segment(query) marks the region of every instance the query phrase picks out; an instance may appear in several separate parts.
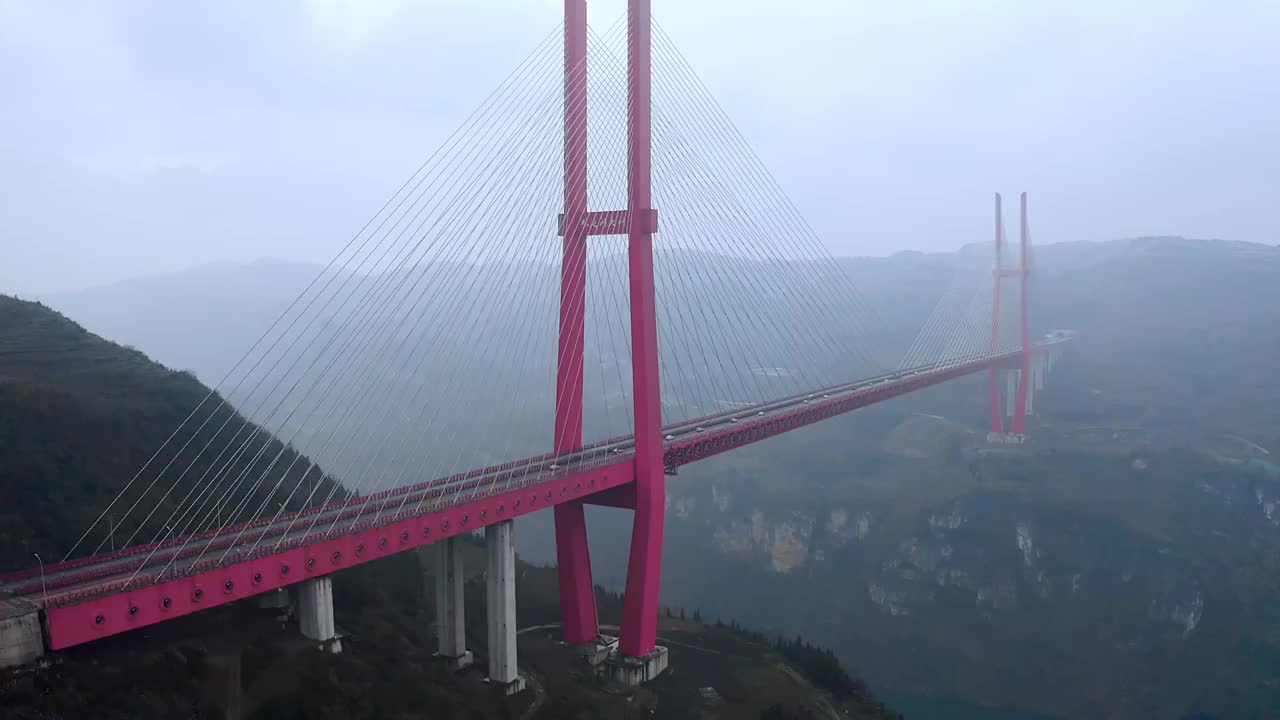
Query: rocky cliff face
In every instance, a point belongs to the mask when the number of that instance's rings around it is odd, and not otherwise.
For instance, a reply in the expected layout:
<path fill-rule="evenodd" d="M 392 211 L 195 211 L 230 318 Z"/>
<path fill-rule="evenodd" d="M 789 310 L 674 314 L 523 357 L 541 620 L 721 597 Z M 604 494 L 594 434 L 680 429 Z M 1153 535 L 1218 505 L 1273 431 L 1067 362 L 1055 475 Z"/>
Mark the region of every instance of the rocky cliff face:
<path fill-rule="evenodd" d="M 878 527 L 872 510 L 839 507 L 814 511 L 735 505 L 731 488 L 712 486 L 713 503 L 703 508 L 694 496 L 676 495 L 669 501 L 675 520 L 704 525 L 714 552 L 741 560 L 760 572 L 781 575 L 839 572 L 849 546 L 865 542 L 876 527 L 876 560 L 863 582 L 868 599 L 887 615 L 900 616 L 926 612 L 942 603 L 968 605 L 977 617 L 991 619 L 993 614 L 1090 592 L 1140 593 L 1150 623 L 1177 625 L 1185 639 L 1199 626 L 1205 598 L 1192 566 L 1171 560 L 1168 548 L 1140 548 L 1138 538 L 1124 538 L 1125 548 L 1117 547 L 1118 538 L 1082 534 L 1078 524 L 1018 506 L 998 494 L 977 494 L 953 500 L 925 515 L 917 532 L 902 536 L 902 528 Z M 1038 538 L 1052 534 L 1054 546 L 1046 559 Z M 1266 502 L 1264 515 L 1269 521 L 1275 515 L 1273 502 Z"/>
<path fill-rule="evenodd" d="M 712 611 L 826 638 L 881 687 L 929 692 L 1052 713 L 1109 715 L 1118 702 L 1138 713 L 1186 713 L 1212 689 L 1215 663 L 1232 665 L 1242 676 L 1255 677 L 1267 668 L 1227 661 L 1226 636 L 1241 640 L 1277 585 L 1265 569 L 1280 564 L 1280 479 L 1197 456 L 1138 457 L 993 459 L 977 480 L 950 461 L 931 463 L 904 460 L 891 468 L 892 483 L 824 499 L 816 487 L 793 485 L 788 493 L 763 492 L 756 484 L 731 477 L 695 477 L 670 483 L 671 531 L 680 552 L 668 563 L 722 568 L 693 581 L 674 568 L 673 592 Z M 1153 690 L 1184 676 L 1200 689 Z M 1269 634 L 1263 644 L 1280 653 L 1280 644 Z M 1075 686 L 1061 690 L 1066 675 Z"/>

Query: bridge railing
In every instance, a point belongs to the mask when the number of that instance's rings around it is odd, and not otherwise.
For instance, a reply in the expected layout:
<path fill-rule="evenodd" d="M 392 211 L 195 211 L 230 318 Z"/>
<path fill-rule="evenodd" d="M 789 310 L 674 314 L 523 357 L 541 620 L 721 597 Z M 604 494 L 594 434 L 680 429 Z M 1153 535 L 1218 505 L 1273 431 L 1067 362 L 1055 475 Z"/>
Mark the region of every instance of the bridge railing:
<path fill-rule="evenodd" d="M 0 583 L 10 583 L 35 578 L 42 574 L 56 573 L 136 555 L 149 555 L 155 552 L 208 540 L 221 535 L 233 534 L 275 523 L 284 523 L 318 514 L 346 508 L 351 502 L 345 499 L 288 512 L 210 529 L 197 534 L 176 536 L 149 543 L 121 548 L 114 551 L 74 558 L 47 565 L 42 570 L 38 567 L 0 573 Z M 592 443 L 564 453 L 549 452 L 530 457 L 452 474 L 441 478 L 434 478 L 410 485 L 396 487 L 359 497 L 362 505 L 428 489 L 435 486 L 450 484 L 515 468 L 522 468 L 539 463 L 558 460 L 593 451 L 601 447 L 626 440 L 630 436 L 622 436 Z"/>
<path fill-rule="evenodd" d="M 267 537 L 284 536 L 295 529 L 296 521 L 323 513 L 334 513 L 324 531 L 268 544 L 253 550 L 253 558 L 332 537 L 339 521 L 358 519 L 336 534 L 340 536 L 446 508 L 438 501 L 449 493 L 459 497 L 471 490 L 468 500 L 492 494 L 498 484 L 522 476 L 519 482 L 503 485 L 502 490 L 523 488 L 571 473 L 583 472 L 627 457 L 630 452 L 616 452 L 549 472 L 550 466 L 536 467 L 541 463 L 583 457 L 606 446 L 626 442 L 630 435 L 594 443 L 566 453 L 550 453 L 453 474 L 364 496 L 353 496 L 335 502 L 149 544 L 67 561 L 46 568 L 46 573 L 86 568 L 83 572 L 63 576 L 48 584 L 57 589 L 116 575 L 137 574 L 134 580 L 82 589 L 55 597 L 49 604 L 75 602 L 87 597 L 179 577 L 247 559 L 242 552 L 227 553 L 215 560 L 199 562 L 184 569 L 140 574 L 151 563 L 174 562 L 243 544 L 257 544 Z M 900 394 L 1018 356 L 1018 351 L 982 356 L 970 361 L 941 368 L 898 371 L 883 377 L 902 380 L 888 385 L 878 384 L 849 389 L 879 379 L 875 378 L 797 394 L 758 407 L 805 401 L 821 393 L 840 392 L 841 396 L 803 404 L 784 414 L 746 417 L 730 426 L 669 443 L 664 452 L 664 464 L 668 470 Z M 721 421 L 753 413 L 756 408 L 737 408 L 668 427 L 674 428 Z M 42 587 L 33 580 L 39 570 L 9 574 L 10 579 L 33 581 L 13 588 L 20 594 L 31 594 Z M 120 564 L 115 561 L 133 555 L 145 555 L 138 563 Z M 396 511 L 382 518 L 383 512 L 394 507 Z M 370 520 L 358 520 L 364 514 L 374 515 Z M 487 495 L 475 492 L 487 486 Z M 428 509 L 422 509 L 427 502 L 435 503 Z M 412 500 L 415 507 L 404 508 Z"/>
<path fill-rule="evenodd" d="M 319 530 L 272 545 L 265 545 L 255 549 L 229 553 L 225 557 L 203 561 L 173 572 L 139 574 L 131 579 L 76 590 L 51 597 L 47 601 L 47 607 L 59 607 L 80 602 L 92 598 L 180 578 L 230 565 L 276 554 L 335 537 L 341 537 L 447 509 L 453 505 L 437 505 L 424 510 L 420 507 L 406 509 L 381 517 L 353 523 L 335 534 L 329 529 Z M 530 488 L 567 475 L 582 473 L 627 459 L 627 454 L 611 456 L 552 472 L 542 471 L 534 475 L 517 472 L 514 468 L 490 478 L 473 478 L 459 486 L 437 488 L 435 498 L 475 488 L 487 488 L 487 493 L 473 493 L 467 497 L 467 501 L 488 497 L 496 493 Z M 75 574 L 64 584 L 79 584 L 101 578 L 123 573 L 120 567 L 103 567 Z M 350 508 L 343 519 L 355 516 L 363 508 Z M 512 479 L 521 475 L 520 481 L 496 487 L 501 481 Z"/>

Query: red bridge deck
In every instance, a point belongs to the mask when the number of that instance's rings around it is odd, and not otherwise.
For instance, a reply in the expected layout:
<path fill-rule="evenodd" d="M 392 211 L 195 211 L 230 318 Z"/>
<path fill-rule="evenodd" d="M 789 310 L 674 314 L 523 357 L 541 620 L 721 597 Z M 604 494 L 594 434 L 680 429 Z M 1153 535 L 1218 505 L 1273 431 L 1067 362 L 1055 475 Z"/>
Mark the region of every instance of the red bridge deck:
<path fill-rule="evenodd" d="M 269 591 L 570 500 L 610 503 L 597 493 L 633 482 L 632 437 L 601 442 L 571 453 L 533 457 L 252 522 L 47 566 L 42 578 L 38 567 L 0 578 L 0 591 L 46 606 L 50 647 L 60 649 Z M 982 370 L 1015 364 L 1021 352 L 1011 351 L 913 368 L 665 427 L 665 462 L 668 470 L 878 402 Z M 1050 341 L 1033 349 L 1041 353 L 1058 341 Z"/>

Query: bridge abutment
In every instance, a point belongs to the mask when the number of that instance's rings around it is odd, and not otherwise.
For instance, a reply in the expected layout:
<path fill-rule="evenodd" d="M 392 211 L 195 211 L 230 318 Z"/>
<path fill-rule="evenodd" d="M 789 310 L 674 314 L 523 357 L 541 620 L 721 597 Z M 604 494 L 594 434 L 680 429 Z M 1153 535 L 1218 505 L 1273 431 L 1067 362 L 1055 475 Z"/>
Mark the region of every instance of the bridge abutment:
<path fill-rule="evenodd" d="M 508 520 L 485 527 L 487 570 L 486 574 L 488 655 L 489 682 L 500 688 L 507 694 L 514 694 L 524 689 L 525 681 L 518 673 L 517 660 L 515 561 L 514 521 Z"/>
<path fill-rule="evenodd" d="M 456 670 L 472 665 L 474 655 L 466 649 L 465 636 L 465 605 L 464 596 L 465 580 L 461 540 L 455 536 L 433 544 L 435 555 L 435 580 L 437 655 Z"/>
<path fill-rule="evenodd" d="M 41 624 L 39 608 L 33 603 L 20 598 L 0 598 L 0 668 L 14 667 L 34 663 L 46 654 Z"/>
<path fill-rule="evenodd" d="M 300 629 L 303 636 L 321 643 L 323 648 L 334 653 L 341 652 L 341 642 L 337 635 L 334 616 L 332 588 L 332 578 L 328 576 L 307 579 L 297 586 L 297 610 Z"/>

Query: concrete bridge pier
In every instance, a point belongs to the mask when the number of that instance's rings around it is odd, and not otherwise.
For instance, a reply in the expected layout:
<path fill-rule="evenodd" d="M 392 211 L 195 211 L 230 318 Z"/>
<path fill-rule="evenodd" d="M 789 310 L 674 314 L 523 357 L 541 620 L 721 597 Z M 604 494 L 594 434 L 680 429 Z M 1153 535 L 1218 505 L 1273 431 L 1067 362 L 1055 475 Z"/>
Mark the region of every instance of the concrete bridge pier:
<path fill-rule="evenodd" d="M 304 637 L 320 642 L 322 647 L 332 653 L 341 652 L 341 642 L 336 633 L 334 615 L 331 577 L 324 576 L 306 580 L 298 585 L 297 598 L 297 609 L 300 629 Z"/>
<path fill-rule="evenodd" d="M 1029 374 L 1026 399 L 1026 414 L 1029 418 L 1033 414 L 1034 404 L 1034 400 L 1037 388 L 1037 381 L 1038 373 L 1034 359 L 1029 369 Z"/>
<path fill-rule="evenodd" d="M 517 665 L 515 548 L 514 521 L 508 520 L 485 527 L 487 570 L 486 574 L 488 655 L 489 682 L 502 689 L 505 694 L 514 694 L 524 689 L 525 679 L 519 675 Z"/>
<path fill-rule="evenodd" d="M 1008 418 L 1014 417 L 1016 411 L 1018 387 L 1021 380 L 1022 371 L 1018 369 L 1007 370 L 1007 376 L 1005 402 L 1005 412 Z M 1039 370 L 1040 366 L 1038 360 L 1033 359 L 1031 363 L 1026 403 L 1026 412 L 1028 416 L 1032 414 L 1035 390 L 1042 388 L 1043 380 Z"/>
<path fill-rule="evenodd" d="M 14 667 L 34 663 L 44 656 L 45 650 L 39 606 L 20 598 L 0 597 L 0 668 Z"/>
<path fill-rule="evenodd" d="M 437 656 L 441 658 L 453 669 L 462 669 L 468 667 L 473 663 L 473 654 L 465 648 L 465 607 L 464 594 L 465 582 L 461 540 L 455 537 L 438 542 L 433 545 L 435 553 L 435 582 L 437 649 Z"/>
<path fill-rule="evenodd" d="M 1011 419 L 1015 416 L 1017 403 L 1018 388 L 1021 377 L 1021 369 L 1008 369 L 1005 375 L 1005 391 L 1001 400 L 1004 414 Z M 987 436 L 988 443 L 1005 444 L 1022 444 L 1026 439 L 1025 435 L 1011 432 L 996 433 L 991 431 Z M 1031 408 L 1033 388 L 1028 386 L 1027 403 L 1027 415 L 1031 413 Z"/>
<path fill-rule="evenodd" d="M 1017 391 L 1021 373 L 1020 369 L 1012 369 L 1007 371 L 1006 376 L 1006 392 L 1004 400 L 1006 416 L 1010 418 L 1014 417 L 1016 404 Z"/>

